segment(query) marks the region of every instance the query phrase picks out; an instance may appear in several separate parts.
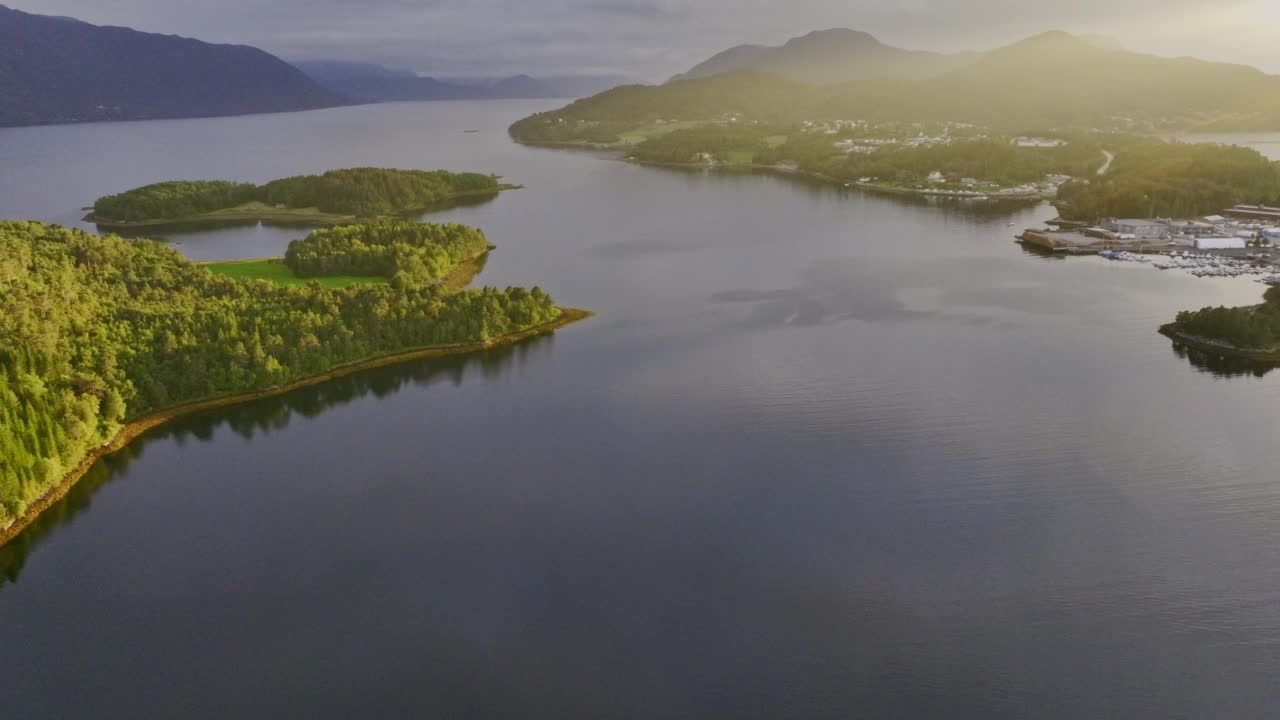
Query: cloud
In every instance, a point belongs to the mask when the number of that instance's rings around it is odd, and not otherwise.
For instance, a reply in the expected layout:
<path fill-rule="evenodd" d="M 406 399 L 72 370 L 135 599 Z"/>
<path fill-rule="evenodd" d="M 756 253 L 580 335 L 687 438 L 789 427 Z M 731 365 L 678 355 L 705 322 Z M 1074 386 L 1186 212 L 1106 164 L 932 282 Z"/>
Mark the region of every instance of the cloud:
<path fill-rule="evenodd" d="M 442 75 L 498 75 L 519 72 L 558 74 L 582 72 L 619 73 L 656 80 L 680 71 L 729 46 L 744 42 L 778 43 L 817 28 L 848 27 L 869 31 L 890 43 L 908 47 L 949 50 L 985 49 L 1051 28 L 1109 34 L 1132 49 L 1257 64 L 1280 73 L 1280 61 L 1273 49 L 1280 40 L 1280 23 L 1275 22 L 1273 0 L 933 0 L 586 0 L 163 0 L 9 0 L 26 11 L 75 16 L 91 22 L 199 37 L 211 41 L 253 44 L 290 59 L 346 59 L 379 62 Z"/>

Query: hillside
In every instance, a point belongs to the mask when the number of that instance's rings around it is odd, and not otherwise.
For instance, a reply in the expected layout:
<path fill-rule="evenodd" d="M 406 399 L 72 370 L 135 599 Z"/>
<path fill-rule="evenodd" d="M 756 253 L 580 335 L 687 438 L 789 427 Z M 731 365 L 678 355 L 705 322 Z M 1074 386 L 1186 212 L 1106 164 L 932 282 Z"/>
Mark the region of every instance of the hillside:
<path fill-rule="evenodd" d="M 1110 48 L 1061 32 L 1046 33 L 986 54 L 976 62 L 924 83 L 915 103 L 904 97 L 903 106 L 926 114 L 928 106 L 943 109 L 949 114 L 972 121 L 994 123 L 1004 116 L 1026 121 L 1059 124 L 1093 124 L 1110 117 L 1124 117 L 1155 122 L 1174 121 L 1192 125 L 1229 116 L 1245 116 L 1274 111 L 1280 90 L 1280 79 L 1249 67 L 1182 58 L 1172 59 Z"/>
<path fill-rule="evenodd" d="M 673 79 L 696 79 L 730 72 L 746 70 L 769 73 L 800 82 L 826 84 L 855 80 L 889 78 L 921 79 L 933 76 L 969 61 L 969 56 L 906 50 L 886 45 L 867 33 L 844 29 L 833 29 L 814 32 L 791 40 L 781 46 L 740 45 L 718 54 Z"/>
<path fill-rule="evenodd" d="M 685 123 L 717 120 L 728 114 L 741 114 L 740 120 L 769 122 L 850 119 L 917 122 L 960 121 L 1017 131 L 1030 127 L 1079 127 L 1136 130 L 1280 130 L 1280 78 L 1249 67 L 1182 58 L 1172 59 L 1126 51 L 1060 32 L 1050 32 L 981 55 L 972 62 L 931 77 L 916 79 L 872 77 L 825 85 L 803 85 L 774 74 L 740 71 L 693 79 L 678 79 L 661 86 L 634 86 L 617 89 L 517 123 L 511 130 L 516 139 L 532 142 L 615 142 L 620 135 L 660 119 Z M 759 60 L 759 52 L 738 50 L 735 57 Z"/>
<path fill-rule="evenodd" d="M 266 52 L 248 46 L 214 45 L 187 38 L 146 33 L 119 27 L 101 27 L 78 21 L 30 14 L 0 6 L 0 126 L 115 120 L 215 116 L 305 110 L 345 104 L 345 98 L 323 88 L 290 65 Z"/>

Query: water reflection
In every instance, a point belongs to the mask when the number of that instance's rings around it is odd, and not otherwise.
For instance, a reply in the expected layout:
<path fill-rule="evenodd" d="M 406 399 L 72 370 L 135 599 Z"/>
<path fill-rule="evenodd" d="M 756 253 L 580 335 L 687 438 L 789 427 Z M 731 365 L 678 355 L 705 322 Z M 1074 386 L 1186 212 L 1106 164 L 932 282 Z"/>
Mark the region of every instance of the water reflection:
<path fill-rule="evenodd" d="M 1018 247 L 1020 247 L 1024 254 L 1046 260 L 1066 260 L 1070 253 L 1058 252 L 1052 251 L 1038 246 L 1025 243 L 1018 243 Z"/>
<path fill-rule="evenodd" d="M 1200 372 L 1218 377 L 1227 378 L 1251 377 L 1262 378 L 1277 368 L 1276 364 L 1213 353 L 1185 345 L 1175 340 L 1172 344 L 1173 352 Z"/>
<path fill-rule="evenodd" d="M 726 182 L 735 180 L 748 182 L 785 180 L 797 187 L 807 189 L 812 195 L 833 197 L 870 195 L 905 207 L 928 207 L 942 211 L 947 215 L 980 220 L 1005 218 L 1033 207 L 1042 201 L 1035 199 L 990 198 L 982 200 L 886 191 L 880 192 L 842 185 L 803 174 L 757 168 L 749 169 L 682 167 L 675 166 L 645 165 L 646 169 L 661 173 L 681 175 L 687 178 L 704 177 Z"/>
<path fill-rule="evenodd" d="M 28 529 L 0 548 L 0 591 L 9 583 L 16 583 L 30 553 L 59 528 L 69 525 L 90 508 L 94 495 L 104 486 L 124 476 L 131 463 L 141 457 L 150 443 L 174 440 L 179 443 L 211 441 L 217 428 L 226 427 L 247 440 L 267 436 L 287 428 L 295 417 L 314 418 L 329 410 L 369 396 L 386 398 L 409 386 L 425 388 L 441 382 L 456 386 L 478 377 L 489 382 L 553 352 L 555 334 L 545 334 L 521 343 L 469 355 L 425 360 L 365 371 L 276 397 L 198 414 L 180 419 L 149 434 L 96 463 L 63 499 L 43 512 Z"/>

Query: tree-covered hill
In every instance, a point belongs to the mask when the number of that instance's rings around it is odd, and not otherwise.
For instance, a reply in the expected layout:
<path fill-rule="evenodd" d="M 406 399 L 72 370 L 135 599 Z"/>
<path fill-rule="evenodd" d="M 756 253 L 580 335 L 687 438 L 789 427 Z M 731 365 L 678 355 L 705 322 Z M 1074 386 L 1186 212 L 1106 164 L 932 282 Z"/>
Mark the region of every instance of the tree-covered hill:
<path fill-rule="evenodd" d="M 306 239 L 291 242 L 285 256 L 285 264 L 299 279 L 331 276 L 384 277 L 400 287 L 419 286 L 435 282 L 446 275 L 457 264 L 486 253 L 492 246 L 478 229 L 456 223 L 442 225 L 401 222 L 384 222 L 364 225 L 344 226 L 313 231 Z"/>
<path fill-rule="evenodd" d="M 419 210 L 458 196 L 499 191 L 500 187 L 497 177 L 485 174 L 374 168 L 356 168 L 330 171 L 319 175 L 297 176 L 275 180 L 261 186 L 221 181 L 176 181 L 157 183 L 98 199 L 94 205 L 94 220 L 124 222 L 188 218 L 206 213 L 234 208 L 253 201 L 293 208 L 317 208 L 320 212 L 361 217 L 377 217 Z"/>
<path fill-rule="evenodd" d="M 907 50 L 886 45 L 867 33 L 834 27 L 791 39 L 781 46 L 740 45 L 715 55 L 674 79 L 692 79 L 745 70 L 769 73 L 797 81 L 818 84 L 877 78 L 920 79 L 933 76 L 970 60 L 968 55 L 945 55 L 931 52 Z"/>
<path fill-rule="evenodd" d="M 341 290 L 229 279 L 189 262 L 162 244 L 107 237 L 31 222 L 0 222 L 0 461 L 0 528 L 8 524 L 131 418 L 181 403 L 278 386 L 348 363 L 426 346 L 481 341 L 546 323 L 560 315 L 549 296 L 538 289 L 487 289 L 452 293 L 436 284 L 407 282 L 352 286 Z M 472 237 L 459 229 L 436 231 L 408 223 L 377 230 L 387 237 L 401 233 L 408 247 L 423 247 L 451 236 Z M 358 231 L 343 248 L 329 248 L 331 259 L 358 253 Z M 470 243 L 482 253 L 488 244 Z"/>
<path fill-rule="evenodd" d="M 1059 208 L 1065 218 L 1090 222 L 1107 217 L 1194 217 L 1217 213 L 1236 204 L 1275 204 L 1280 201 L 1280 164 L 1249 148 L 1205 143 L 1195 144 L 1168 142 L 1155 139 L 1129 139 L 1120 147 L 1113 165 L 1105 177 L 1086 177 L 1063 186 L 1059 193 Z"/>
<path fill-rule="evenodd" d="M 232 45 L 215 45 L 176 36 L 145 33 L 121 27 L 101 27 L 73 20 L 26 13 L 0 6 L 0 126 L 133 119 L 195 117 L 306 110 L 344 104 L 347 100 L 324 88 L 284 61 L 256 48 Z"/>
<path fill-rule="evenodd" d="M 572 103 L 561 110 L 537 114 L 516 122 L 510 129 L 511 136 L 522 142 L 545 143 L 573 142 L 614 143 L 628 130 L 664 120 L 713 120 L 734 114 L 742 114 L 758 120 L 785 120 L 794 116 L 798 103 L 810 104 L 813 87 L 772 75 L 743 71 L 708 78 L 673 81 L 662 86 L 626 85 Z"/>

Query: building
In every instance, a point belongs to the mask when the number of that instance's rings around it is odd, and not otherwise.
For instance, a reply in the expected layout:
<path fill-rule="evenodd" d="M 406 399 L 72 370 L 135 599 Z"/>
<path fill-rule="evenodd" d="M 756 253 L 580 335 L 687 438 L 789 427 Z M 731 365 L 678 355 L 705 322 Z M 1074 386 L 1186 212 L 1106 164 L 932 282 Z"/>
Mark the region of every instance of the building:
<path fill-rule="evenodd" d="M 1260 220 L 1272 222 L 1280 222 L 1280 208 L 1276 207 L 1243 205 L 1238 205 L 1230 209 L 1226 210 L 1221 214 L 1231 218 L 1240 219 Z"/>
<path fill-rule="evenodd" d="M 1243 238 L 1237 237 L 1199 237 L 1195 239 L 1195 248 L 1201 250 L 1211 250 L 1242 249 L 1246 248 L 1247 241 Z"/>
<path fill-rule="evenodd" d="M 1064 146 L 1068 144 L 1065 140 L 1054 138 L 1030 137 L 1017 137 L 1012 140 L 1013 144 L 1019 147 L 1026 148 L 1055 148 Z"/>
<path fill-rule="evenodd" d="M 1119 236 L 1129 236 L 1140 239 L 1155 239 L 1162 238 L 1171 231 L 1167 223 L 1155 220 L 1145 219 L 1111 219 L 1103 226 L 1109 231 Z"/>
<path fill-rule="evenodd" d="M 1221 234 L 1222 230 L 1220 227 L 1209 222 L 1189 221 L 1170 221 L 1167 226 L 1170 231 L 1176 235 L 1195 237 L 1207 237 Z"/>

